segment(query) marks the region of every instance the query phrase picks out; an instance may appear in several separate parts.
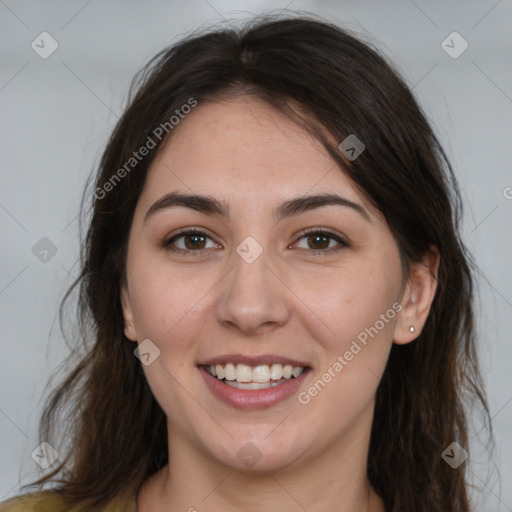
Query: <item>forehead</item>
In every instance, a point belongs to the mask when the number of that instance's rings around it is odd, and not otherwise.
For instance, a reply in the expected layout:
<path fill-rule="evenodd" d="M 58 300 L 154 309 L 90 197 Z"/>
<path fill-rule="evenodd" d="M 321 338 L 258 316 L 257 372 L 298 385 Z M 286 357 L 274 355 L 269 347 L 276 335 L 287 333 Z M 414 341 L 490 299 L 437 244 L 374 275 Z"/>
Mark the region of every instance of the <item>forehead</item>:
<path fill-rule="evenodd" d="M 229 203 L 236 199 L 243 204 L 274 204 L 293 196 L 324 192 L 338 192 L 348 199 L 357 201 L 372 210 L 371 206 L 317 139 L 278 110 L 256 98 L 245 96 L 218 102 L 199 103 L 173 130 L 172 136 L 160 150 L 149 170 L 141 200 L 153 200 L 168 192 L 178 189 L 196 193 L 204 193 L 221 198 Z"/>

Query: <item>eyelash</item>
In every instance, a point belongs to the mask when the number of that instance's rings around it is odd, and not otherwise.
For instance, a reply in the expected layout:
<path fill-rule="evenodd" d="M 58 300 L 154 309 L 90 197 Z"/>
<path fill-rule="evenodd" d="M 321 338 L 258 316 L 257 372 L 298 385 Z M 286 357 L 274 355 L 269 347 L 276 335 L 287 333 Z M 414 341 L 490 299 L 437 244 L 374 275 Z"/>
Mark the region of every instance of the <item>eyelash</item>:
<path fill-rule="evenodd" d="M 338 235 L 328 230 L 320 228 L 316 228 L 314 229 L 307 229 L 298 233 L 297 241 L 308 236 L 316 235 L 320 235 L 338 242 L 337 246 L 326 249 L 309 249 L 308 252 L 318 255 L 332 254 L 339 251 L 344 248 L 350 247 L 350 244 Z M 191 229 L 186 229 L 179 232 L 163 242 L 164 248 L 175 253 L 203 255 L 202 254 L 209 249 L 192 250 L 173 247 L 172 244 L 178 239 L 188 235 L 194 235 L 205 236 L 211 239 L 211 237 L 205 232 L 193 228 Z"/>

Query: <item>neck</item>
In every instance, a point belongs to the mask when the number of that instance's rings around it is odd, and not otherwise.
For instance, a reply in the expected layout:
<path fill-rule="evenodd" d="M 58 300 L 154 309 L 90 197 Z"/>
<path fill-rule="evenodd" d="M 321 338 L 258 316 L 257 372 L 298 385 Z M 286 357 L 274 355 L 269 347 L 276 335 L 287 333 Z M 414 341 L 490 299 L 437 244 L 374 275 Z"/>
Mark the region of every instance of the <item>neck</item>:
<path fill-rule="evenodd" d="M 273 471 L 249 472 L 239 471 L 221 464 L 190 443 L 176 431 L 172 431 L 169 440 L 170 463 L 147 481 L 138 497 L 138 512 L 180 511 L 197 512 L 205 510 L 229 512 L 243 510 L 247 512 L 258 512 L 262 510 L 279 510 L 283 512 L 302 510 L 313 512 L 385 512 L 383 501 L 375 492 L 368 481 L 366 464 L 369 441 L 369 429 L 329 447 L 327 451 L 311 456 L 306 460 L 296 462 L 283 469 Z"/>

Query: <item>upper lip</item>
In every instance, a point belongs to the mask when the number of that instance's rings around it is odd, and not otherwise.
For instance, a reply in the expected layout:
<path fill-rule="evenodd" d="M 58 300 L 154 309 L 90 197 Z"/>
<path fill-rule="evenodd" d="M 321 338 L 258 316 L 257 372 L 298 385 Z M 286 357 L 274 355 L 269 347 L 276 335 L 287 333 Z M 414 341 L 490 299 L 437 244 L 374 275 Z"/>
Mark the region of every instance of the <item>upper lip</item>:
<path fill-rule="evenodd" d="M 244 364 L 250 366 L 255 366 L 267 364 L 268 365 L 276 364 L 289 365 L 299 367 L 309 367 L 308 363 L 280 355 L 270 354 L 264 354 L 255 356 L 251 356 L 239 354 L 226 354 L 207 359 L 197 364 L 200 366 L 204 365 L 205 366 L 219 364 L 225 364 L 229 363 L 238 364 Z"/>

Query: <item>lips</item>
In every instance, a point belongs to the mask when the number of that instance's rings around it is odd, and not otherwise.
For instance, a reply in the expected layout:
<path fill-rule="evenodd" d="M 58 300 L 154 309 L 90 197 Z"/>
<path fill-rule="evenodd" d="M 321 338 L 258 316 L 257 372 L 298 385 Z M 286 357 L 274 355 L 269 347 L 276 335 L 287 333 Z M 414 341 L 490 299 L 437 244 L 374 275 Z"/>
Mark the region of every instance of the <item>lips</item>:
<path fill-rule="evenodd" d="M 242 409 L 259 409 L 272 406 L 286 399 L 299 388 L 311 369 L 307 363 L 277 355 L 265 355 L 254 357 L 237 354 L 231 354 L 204 360 L 198 366 L 201 373 L 208 387 L 215 397 L 225 403 L 235 408 Z"/>

